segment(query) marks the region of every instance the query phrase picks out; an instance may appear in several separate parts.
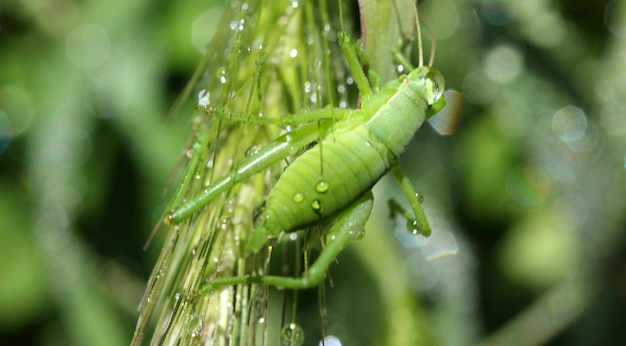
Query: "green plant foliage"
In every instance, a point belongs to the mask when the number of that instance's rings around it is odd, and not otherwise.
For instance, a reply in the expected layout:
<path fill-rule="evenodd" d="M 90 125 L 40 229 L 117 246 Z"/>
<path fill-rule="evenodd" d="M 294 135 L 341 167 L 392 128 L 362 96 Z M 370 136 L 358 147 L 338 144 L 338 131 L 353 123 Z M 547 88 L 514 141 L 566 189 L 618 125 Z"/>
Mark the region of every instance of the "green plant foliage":
<path fill-rule="evenodd" d="M 447 86 L 465 94 L 462 119 L 455 136 L 443 138 L 423 127 L 400 162 L 421 196 L 433 231 L 429 239 L 409 234 L 404 217 L 389 218 L 388 199 L 403 201 L 396 183 L 385 178 L 374 187 L 376 204 L 364 238 L 349 245 L 331 266 L 327 280 L 317 290 L 289 291 L 254 285 L 231 286 L 216 294 L 194 295 L 210 275 L 238 275 L 257 271 L 296 275 L 313 261 L 322 247 L 316 230 L 277 242 L 270 252 L 244 257 L 242 250 L 253 224 L 252 216 L 287 163 L 275 166 L 235 187 L 178 227 L 160 226 L 146 251 L 142 249 L 153 227 L 176 202 L 185 200 L 287 129 L 272 125 L 216 119 L 198 105 L 198 92 L 206 90 L 211 107 L 239 114 L 261 114 L 270 117 L 322 108 L 329 104 L 356 109 L 359 97 L 336 41 L 340 21 L 337 1 L 217 1 L 151 2 L 98 0 L 87 2 L 5 2 L 0 5 L 0 273 L 0 343 L 101 345 L 148 344 L 317 344 L 338 339 L 344 345 L 412 345 L 523 344 L 578 345 L 623 343 L 625 219 L 626 199 L 626 95 L 626 6 L 620 1 L 591 2 L 426 0 L 419 5 L 426 55 L 435 50 L 434 66 L 443 72 Z M 418 57 L 410 1 L 343 1 L 344 28 L 363 43 L 371 80 L 381 86 L 399 73 L 392 54 L 402 39 L 414 65 Z"/>

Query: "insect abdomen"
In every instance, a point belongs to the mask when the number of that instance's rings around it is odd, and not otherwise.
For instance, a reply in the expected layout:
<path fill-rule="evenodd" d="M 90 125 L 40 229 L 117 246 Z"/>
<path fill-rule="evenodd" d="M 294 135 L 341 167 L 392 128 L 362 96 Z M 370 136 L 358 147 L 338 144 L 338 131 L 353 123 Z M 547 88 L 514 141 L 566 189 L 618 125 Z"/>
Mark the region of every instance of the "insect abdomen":
<path fill-rule="evenodd" d="M 388 169 L 396 157 L 364 127 L 359 125 L 338 130 L 326 137 L 323 142 L 298 157 L 284 172 L 267 198 L 263 226 L 270 234 L 277 235 L 282 231 L 295 231 L 333 214 L 351 203 L 374 184 Z"/>

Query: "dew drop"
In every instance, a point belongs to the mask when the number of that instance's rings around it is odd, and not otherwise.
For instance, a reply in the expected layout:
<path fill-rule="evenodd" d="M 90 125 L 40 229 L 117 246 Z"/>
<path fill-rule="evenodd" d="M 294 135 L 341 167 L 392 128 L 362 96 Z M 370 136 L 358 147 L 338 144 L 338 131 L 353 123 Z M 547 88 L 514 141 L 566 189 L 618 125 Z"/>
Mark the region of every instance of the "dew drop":
<path fill-rule="evenodd" d="M 222 217 L 224 218 L 221 218 L 218 225 L 218 229 L 221 231 L 228 231 L 230 227 L 230 222 L 231 224 L 230 218 L 226 217 Z"/>
<path fill-rule="evenodd" d="M 282 345 L 287 346 L 299 346 L 303 344 L 305 338 L 303 329 L 298 325 L 294 323 L 289 323 L 291 324 L 285 326 L 281 329 Z"/>
<path fill-rule="evenodd" d="M 362 228 L 359 230 L 354 230 L 350 231 L 350 236 L 352 240 L 360 240 L 364 238 L 365 234 L 365 230 Z"/>
<path fill-rule="evenodd" d="M 262 146 L 258 144 L 256 144 L 251 146 L 246 150 L 245 155 L 246 158 L 250 157 L 258 153 Z"/>
<path fill-rule="evenodd" d="M 202 89 L 198 94 L 198 105 L 202 107 L 207 107 L 210 103 L 210 93 L 205 90 L 207 89 Z"/>
<path fill-rule="evenodd" d="M 312 83 L 310 81 L 306 81 L 304 85 L 304 89 L 306 93 L 310 93 L 312 90 Z"/>
<path fill-rule="evenodd" d="M 414 235 L 420 234 L 422 232 L 422 228 L 418 221 L 416 220 L 408 220 L 407 223 L 407 228 L 410 233 Z"/>
<path fill-rule="evenodd" d="M 225 204 L 224 211 L 229 214 L 233 214 L 234 212 L 234 210 L 237 205 L 237 201 L 233 198 L 230 198 L 226 200 Z"/>
<path fill-rule="evenodd" d="M 319 181 L 315 187 L 316 191 L 319 193 L 326 193 L 329 189 L 329 185 L 326 181 L 322 180 L 320 181 Z"/>
<path fill-rule="evenodd" d="M 422 194 L 418 193 L 417 194 L 416 192 L 415 197 L 421 205 L 422 203 L 423 205 L 424 199 L 424 198 Z"/>
<path fill-rule="evenodd" d="M 295 193 L 292 198 L 293 202 L 297 203 L 301 203 L 304 199 L 304 198 L 303 194 L 299 193 Z"/>
<path fill-rule="evenodd" d="M 316 199 L 311 204 L 312 209 L 319 215 L 321 215 L 322 211 L 321 212 L 322 207 L 321 202 L 320 200 Z"/>
<path fill-rule="evenodd" d="M 192 316 L 190 320 L 188 326 L 191 331 L 190 335 L 193 339 L 200 336 L 204 326 L 204 322 L 200 315 L 196 315 L 198 314 Z"/>

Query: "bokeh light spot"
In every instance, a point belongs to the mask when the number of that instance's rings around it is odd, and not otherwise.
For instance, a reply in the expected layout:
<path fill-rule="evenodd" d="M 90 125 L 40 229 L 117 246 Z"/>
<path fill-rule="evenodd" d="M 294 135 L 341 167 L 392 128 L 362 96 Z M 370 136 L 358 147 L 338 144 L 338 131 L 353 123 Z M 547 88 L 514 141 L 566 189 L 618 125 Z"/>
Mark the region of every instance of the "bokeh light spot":
<path fill-rule="evenodd" d="M 493 81 L 500 84 L 505 84 L 513 81 L 520 75 L 523 69 L 523 58 L 520 50 L 508 44 L 503 44 L 496 46 L 489 52 L 485 58 L 485 73 Z"/>
<path fill-rule="evenodd" d="M 108 35 L 104 29 L 94 24 L 88 23 L 78 27 L 68 34 L 66 42 L 66 54 L 71 63 L 80 68 L 86 69 L 96 67 L 105 62 L 109 55 L 110 51 L 110 43 Z"/>
<path fill-rule="evenodd" d="M 475 104 L 485 104 L 491 102 L 495 96 L 498 89 L 497 85 L 481 70 L 477 70 L 468 74 L 465 78 L 463 84 L 463 93 L 471 103 Z"/>
<path fill-rule="evenodd" d="M 585 134 L 587 127 L 587 120 L 584 111 L 580 108 L 569 105 L 554 113 L 553 117 L 552 128 L 555 133 L 562 141 L 567 142 L 578 140 Z"/>

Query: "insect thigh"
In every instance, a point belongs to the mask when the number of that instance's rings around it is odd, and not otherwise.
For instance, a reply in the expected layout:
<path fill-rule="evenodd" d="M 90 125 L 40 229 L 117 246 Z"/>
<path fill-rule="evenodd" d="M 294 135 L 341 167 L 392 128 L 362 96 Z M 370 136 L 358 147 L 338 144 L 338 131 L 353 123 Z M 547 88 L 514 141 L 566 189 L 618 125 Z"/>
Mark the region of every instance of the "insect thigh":
<path fill-rule="evenodd" d="M 321 146 L 316 146 L 299 157 L 286 169 L 267 198 L 263 227 L 275 236 L 282 231 L 294 231 L 333 214 L 346 207 L 372 186 L 388 169 L 395 160 L 395 156 L 362 125 L 342 127 L 324 139 Z"/>

